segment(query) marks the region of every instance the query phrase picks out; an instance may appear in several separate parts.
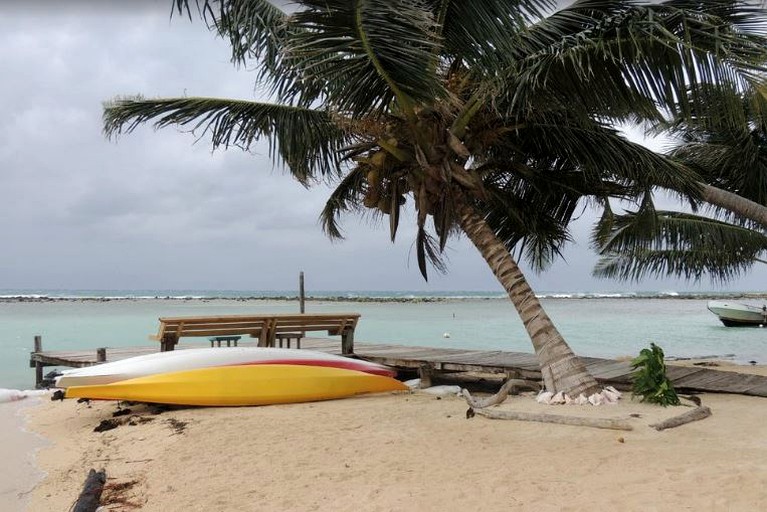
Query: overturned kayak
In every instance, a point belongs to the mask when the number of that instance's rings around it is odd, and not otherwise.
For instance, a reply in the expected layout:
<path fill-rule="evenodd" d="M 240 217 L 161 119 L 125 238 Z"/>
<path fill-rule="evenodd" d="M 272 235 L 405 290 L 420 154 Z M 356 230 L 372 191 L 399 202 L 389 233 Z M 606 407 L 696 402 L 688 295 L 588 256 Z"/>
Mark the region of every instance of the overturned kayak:
<path fill-rule="evenodd" d="M 348 369 L 371 374 L 392 377 L 395 372 L 384 366 L 369 362 L 316 351 L 278 348 L 244 347 L 231 347 L 229 348 L 208 348 L 190 349 L 162 352 L 133 357 L 108 363 L 63 371 L 61 376 L 55 379 L 55 387 L 68 388 L 72 386 L 99 385 L 164 373 L 233 365 L 286 364 L 296 365 L 323 366 Z"/>
<path fill-rule="evenodd" d="M 407 386 L 391 377 L 338 367 L 285 364 L 254 364 L 249 365 L 223 366 L 159 374 L 100 385 L 72 386 L 67 388 L 65 398 L 81 398 L 105 400 L 119 400 L 195 406 L 248 406 L 317 401 L 348 397 L 360 394 L 391 391 L 408 390 Z"/>

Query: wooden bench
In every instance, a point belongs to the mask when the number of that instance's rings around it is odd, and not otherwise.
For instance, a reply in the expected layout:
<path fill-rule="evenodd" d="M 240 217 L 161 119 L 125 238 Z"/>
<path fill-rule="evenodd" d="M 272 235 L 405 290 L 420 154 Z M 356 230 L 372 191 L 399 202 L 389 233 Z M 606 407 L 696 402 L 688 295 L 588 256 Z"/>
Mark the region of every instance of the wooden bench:
<path fill-rule="evenodd" d="M 160 342 L 162 351 L 173 350 L 181 337 L 210 337 L 240 335 L 248 335 L 255 338 L 259 338 L 259 345 L 266 342 L 269 338 L 269 334 L 273 323 L 273 316 L 228 315 L 226 316 L 192 317 L 168 317 L 159 319 L 160 325 L 157 335 L 151 335 L 150 338 Z"/>
<path fill-rule="evenodd" d="M 297 338 L 297 343 L 300 349 L 300 338 L 305 336 L 305 332 L 325 332 L 332 336 L 341 336 L 342 354 L 353 354 L 354 333 L 360 314 L 352 313 L 305 314 L 283 314 L 274 316 L 274 323 L 269 335 L 268 346 L 275 346 L 275 339 L 279 336 L 284 339 Z"/>
<path fill-rule="evenodd" d="M 342 354 L 353 354 L 354 331 L 360 315 L 356 313 L 324 313 L 322 314 L 285 314 L 263 315 L 234 315 L 199 317 L 168 317 L 159 319 L 160 324 L 158 333 L 149 338 L 160 342 L 162 351 L 173 350 L 181 337 L 216 337 L 236 335 L 247 335 L 259 339 L 258 346 L 274 347 L 278 335 L 283 339 L 300 335 L 298 343 L 300 348 L 300 338 L 307 332 L 325 332 L 329 335 L 341 336 Z"/>

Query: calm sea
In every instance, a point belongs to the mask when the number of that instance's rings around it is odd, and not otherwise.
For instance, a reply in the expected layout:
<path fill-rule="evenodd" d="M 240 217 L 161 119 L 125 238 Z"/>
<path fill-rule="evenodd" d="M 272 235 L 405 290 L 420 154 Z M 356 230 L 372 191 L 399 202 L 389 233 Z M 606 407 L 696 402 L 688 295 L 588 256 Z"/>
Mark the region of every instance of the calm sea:
<path fill-rule="evenodd" d="M 146 337 L 157 330 L 157 318 L 163 316 L 298 312 L 298 303 L 293 292 L 167 291 L 26 291 L 0 290 L 0 387 L 28 388 L 34 385 L 34 373 L 27 363 L 34 336 L 42 335 L 45 350 L 77 350 L 154 344 Z M 707 296 L 703 294 L 551 294 L 541 294 L 542 304 L 576 353 L 596 357 L 634 356 L 652 341 L 664 348 L 667 356 L 678 357 L 720 356 L 742 363 L 753 361 L 767 364 L 767 328 L 725 328 L 706 308 Z M 358 312 L 362 315 L 355 337 L 359 341 L 456 348 L 488 349 L 532 352 L 532 348 L 517 314 L 501 293 L 453 292 L 435 295 L 412 292 L 326 292 L 312 294 L 315 298 L 306 302 L 307 312 Z M 753 296 L 740 301 L 762 306 L 766 300 Z"/>

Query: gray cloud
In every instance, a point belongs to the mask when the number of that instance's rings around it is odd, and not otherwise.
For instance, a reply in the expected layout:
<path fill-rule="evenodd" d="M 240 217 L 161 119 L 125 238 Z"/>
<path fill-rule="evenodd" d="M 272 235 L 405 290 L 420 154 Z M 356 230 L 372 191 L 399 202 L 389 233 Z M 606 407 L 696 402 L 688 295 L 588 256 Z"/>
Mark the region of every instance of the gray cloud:
<path fill-rule="evenodd" d="M 142 94 L 149 97 L 193 95 L 254 98 L 254 73 L 232 67 L 226 44 L 209 33 L 202 23 L 175 16 L 171 21 L 169 0 L 114 2 L 17 1 L 0 3 L 0 198 L 0 288 L 148 289 L 153 288 L 214 289 L 293 289 L 299 269 L 306 271 L 309 289 L 366 289 L 501 290 L 486 265 L 466 239 L 453 242 L 448 251 L 451 273 L 423 282 L 419 276 L 412 244 L 414 233 L 412 224 L 405 224 L 396 244 L 390 244 L 385 226 L 373 228 L 364 220 L 349 218 L 345 223 L 347 241 L 332 244 L 322 233 L 317 218 L 327 196 L 327 187 L 306 190 L 272 165 L 264 147 L 250 154 L 235 150 L 211 153 L 209 142 L 171 128 L 156 132 L 145 126 L 115 142 L 104 139 L 101 123 L 102 102 L 120 95 Z M 596 258 L 587 247 L 591 213 L 573 226 L 576 242 L 549 273 L 528 276 L 537 290 L 696 289 L 693 285 L 670 281 L 650 281 L 635 285 L 593 280 L 589 273 Z M 762 289 L 767 273 L 756 273 L 729 286 L 734 289 Z M 706 281 L 698 289 L 714 288 Z"/>

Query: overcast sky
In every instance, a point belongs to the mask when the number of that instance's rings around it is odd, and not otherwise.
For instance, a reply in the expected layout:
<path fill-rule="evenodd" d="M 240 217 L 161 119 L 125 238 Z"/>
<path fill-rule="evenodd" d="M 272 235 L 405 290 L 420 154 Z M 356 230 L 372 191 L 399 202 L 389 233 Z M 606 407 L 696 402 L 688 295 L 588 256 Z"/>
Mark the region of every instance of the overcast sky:
<path fill-rule="evenodd" d="M 102 136 L 102 102 L 118 95 L 142 94 L 149 97 L 210 96 L 256 99 L 253 72 L 235 69 L 229 61 L 228 47 L 197 20 L 169 16 L 171 1 L 53 2 L 0 2 L 0 177 L 0 289 L 189 289 L 278 290 L 295 289 L 299 270 L 305 271 L 308 290 L 471 290 L 502 291 L 482 259 L 466 240 L 453 241 L 448 249 L 449 273 L 444 276 L 434 273 L 427 284 L 420 278 L 415 260 L 413 222 L 404 222 L 397 244 L 391 244 L 386 229 L 347 218 L 345 242 L 331 243 L 322 233 L 317 219 L 328 193 L 323 187 L 306 190 L 273 166 L 263 148 L 248 154 L 238 150 L 211 152 L 209 142 L 171 128 L 155 133 L 149 126 L 112 142 Z M 670 280 L 627 283 L 593 279 L 590 274 L 596 258 L 588 247 L 588 231 L 594 216 L 587 211 L 572 230 L 576 241 L 552 270 L 541 275 L 527 274 L 536 291 L 695 290 L 764 290 L 767 272 L 762 269 L 723 288 L 706 281 L 698 284 Z"/>

